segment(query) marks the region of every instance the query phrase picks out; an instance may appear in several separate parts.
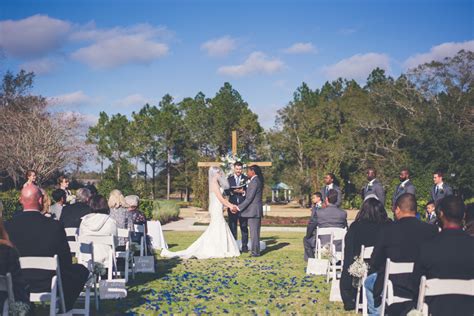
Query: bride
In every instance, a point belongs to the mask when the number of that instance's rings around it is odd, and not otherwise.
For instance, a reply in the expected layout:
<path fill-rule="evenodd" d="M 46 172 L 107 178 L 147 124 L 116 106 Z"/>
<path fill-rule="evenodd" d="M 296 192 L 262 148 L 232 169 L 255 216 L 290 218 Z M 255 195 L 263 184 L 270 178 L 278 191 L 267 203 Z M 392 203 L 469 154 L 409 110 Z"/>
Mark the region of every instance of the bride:
<path fill-rule="evenodd" d="M 223 206 L 231 208 L 234 205 L 227 201 L 222 195 L 222 190 L 229 188 L 229 184 L 221 169 L 217 167 L 210 167 L 209 172 L 209 202 L 210 224 L 203 234 L 191 245 L 187 249 L 176 252 L 172 252 L 166 249 L 162 249 L 161 256 L 166 258 L 179 257 L 185 259 L 193 258 L 202 259 L 214 258 L 235 257 L 240 255 L 239 248 L 223 216 Z"/>

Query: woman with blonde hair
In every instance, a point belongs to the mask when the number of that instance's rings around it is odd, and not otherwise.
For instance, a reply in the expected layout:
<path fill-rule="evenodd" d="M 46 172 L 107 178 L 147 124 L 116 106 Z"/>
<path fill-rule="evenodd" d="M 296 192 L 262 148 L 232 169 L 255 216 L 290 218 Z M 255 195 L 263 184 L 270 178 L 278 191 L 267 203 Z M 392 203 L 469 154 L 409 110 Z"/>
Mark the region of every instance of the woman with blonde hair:
<path fill-rule="evenodd" d="M 131 212 L 128 212 L 128 206 L 125 201 L 125 198 L 120 190 L 115 189 L 110 192 L 108 201 L 108 205 L 110 209 L 110 217 L 115 220 L 116 224 L 117 224 L 117 228 L 127 229 L 133 231 L 134 226 L 133 224 L 133 220 Z M 119 246 L 124 246 L 126 242 L 126 238 L 119 238 Z"/>

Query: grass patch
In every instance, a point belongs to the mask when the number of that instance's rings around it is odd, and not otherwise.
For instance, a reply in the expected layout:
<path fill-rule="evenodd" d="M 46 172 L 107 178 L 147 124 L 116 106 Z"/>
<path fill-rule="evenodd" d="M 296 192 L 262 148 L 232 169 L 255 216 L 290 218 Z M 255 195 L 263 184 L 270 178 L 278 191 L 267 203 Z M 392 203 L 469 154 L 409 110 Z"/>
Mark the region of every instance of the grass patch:
<path fill-rule="evenodd" d="M 156 274 L 139 274 L 135 280 L 130 281 L 127 298 L 115 301 L 102 301 L 100 314 L 113 315 L 128 313 L 149 314 L 256 314 L 260 315 L 277 314 L 310 314 L 337 315 L 345 313 L 341 303 L 328 302 L 330 287 L 321 276 L 306 276 L 305 271 L 305 263 L 303 259 L 302 233 L 280 233 L 264 233 L 261 238 L 267 242 L 267 250 L 258 258 L 252 258 L 246 253 L 237 258 L 198 260 L 161 259 L 158 255 Z M 184 249 L 200 236 L 201 232 L 165 232 L 165 237 L 172 251 Z"/>

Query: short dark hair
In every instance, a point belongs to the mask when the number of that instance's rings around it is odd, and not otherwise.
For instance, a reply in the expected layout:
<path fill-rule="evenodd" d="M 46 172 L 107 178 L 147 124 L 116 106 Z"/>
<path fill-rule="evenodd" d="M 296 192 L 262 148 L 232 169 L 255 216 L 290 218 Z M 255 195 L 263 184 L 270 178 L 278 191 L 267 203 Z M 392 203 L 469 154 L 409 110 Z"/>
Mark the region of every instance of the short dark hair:
<path fill-rule="evenodd" d="M 412 175 L 410 174 L 410 170 L 409 169 L 405 167 L 406 168 L 403 168 L 399 171 L 406 171 L 408 175 Z"/>
<path fill-rule="evenodd" d="M 69 180 L 68 177 L 61 175 L 63 176 L 58 177 L 57 182 L 58 186 L 59 185 L 64 181 L 62 180 Z"/>
<path fill-rule="evenodd" d="M 444 176 L 444 172 L 442 170 L 438 169 L 434 171 L 433 174 L 437 174 L 439 177 L 443 178 Z"/>
<path fill-rule="evenodd" d="M 242 168 L 243 164 L 243 163 L 239 161 L 236 161 L 234 164 L 234 166 L 241 166 Z"/>
<path fill-rule="evenodd" d="M 368 167 L 367 169 L 367 173 L 369 170 L 372 170 L 376 176 L 377 172 L 376 169 L 373 167 Z"/>
<path fill-rule="evenodd" d="M 313 195 L 318 196 L 321 200 L 322 198 L 322 193 L 320 192 L 314 192 Z"/>
<path fill-rule="evenodd" d="M 406 211 L 416 213 L 417 209 L 417 201 L 415 195 L 414 195 L 410 193 L 404 193 L 398 198 L 396 202 L 396 206 L 402 211 Z"/>
<path fill-rule="evenodd" d="M 431 200 L 427 202 L 425 206 L 426 207 L 429 205 L 435 205 L 435 201 Z"/>
<path fill-rule="evenodd" d="M 64 190 L 60 189 L 55 189 L 51 194 L 54 201 L 57 202 L 61 201 L 63 199 L 65 202 L 66 200 L 66 192 Z"/>
<path fill-rule="evenodd" d="M 328 177 L 329 175 L 333 181 L 337 178 L 335 176 L 334 173 L 327 173 Z"/>
<path fill-rule="evenodd" d="M 465 211 L 465 207 L 464 203 L 462 199 L 456 196 L 448 196 L 439 200 L 437 208 L 438 212 L 442 211 L 445 217 L 449 220 L 454 221 L 461 224 L 464 218 Z"/>
<path fill-rule="evenodd" d="M 362 206 L 355 219 L 355 222 L 363 220 L 365 221 L 377 223 L 384 223 L 388 221 L 388 216 L 383 204 L 379 200 L 375 198 L 369 198 L 363 202 Z"/>
<path fill-rule="evenodd" d="M 329 190 L 329 191 L 327 195 L 328 201 L 331 204 L 335 204 L 337 202 L 338 196 L 338 192 L 336 190 L 333 189 Z"/>
<path fill-rule="evenodd" d="M 89 204 L 94 213 L 109 214 L 110 212 L 107 201 L 103 196 L 98 194 L 98 195 L 93 196 Z"/>

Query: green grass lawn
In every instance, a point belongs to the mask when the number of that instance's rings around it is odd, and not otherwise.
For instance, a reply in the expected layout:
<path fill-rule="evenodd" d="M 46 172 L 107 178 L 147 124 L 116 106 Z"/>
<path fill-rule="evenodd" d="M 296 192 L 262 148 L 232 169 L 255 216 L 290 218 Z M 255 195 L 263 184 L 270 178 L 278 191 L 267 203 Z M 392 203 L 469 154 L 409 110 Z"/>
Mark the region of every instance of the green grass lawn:
<path fill-rule="evenodd" d="M 335 315 L 344 314 L 342 303 L 333 303 L 328 301 L 329 287 L 322 276 L 306 276 L 305 271 L 305 263 L 303 259 L 302 233 L 264 233 L 261 238 L 267 242 L 267 248 L 260 258 L 252 258 L 246 253 L 237 258 L 180 261 L 176 259 L 162 259 L 158 257 L 156 274 L 138 274 L 135 280 L 130 281 L 128 289 L 128 297 L 124 299 L 102 301 L 100 314 L 112 315 L 129 313 L 148 314 L 238 314 L 242 315 L 255 314 L 261 315 L 276 314 L 312 314 Z M 165 232 L 166 239 L 172 251 L 184 249 L 200 236 L 201 232 Z"/>

